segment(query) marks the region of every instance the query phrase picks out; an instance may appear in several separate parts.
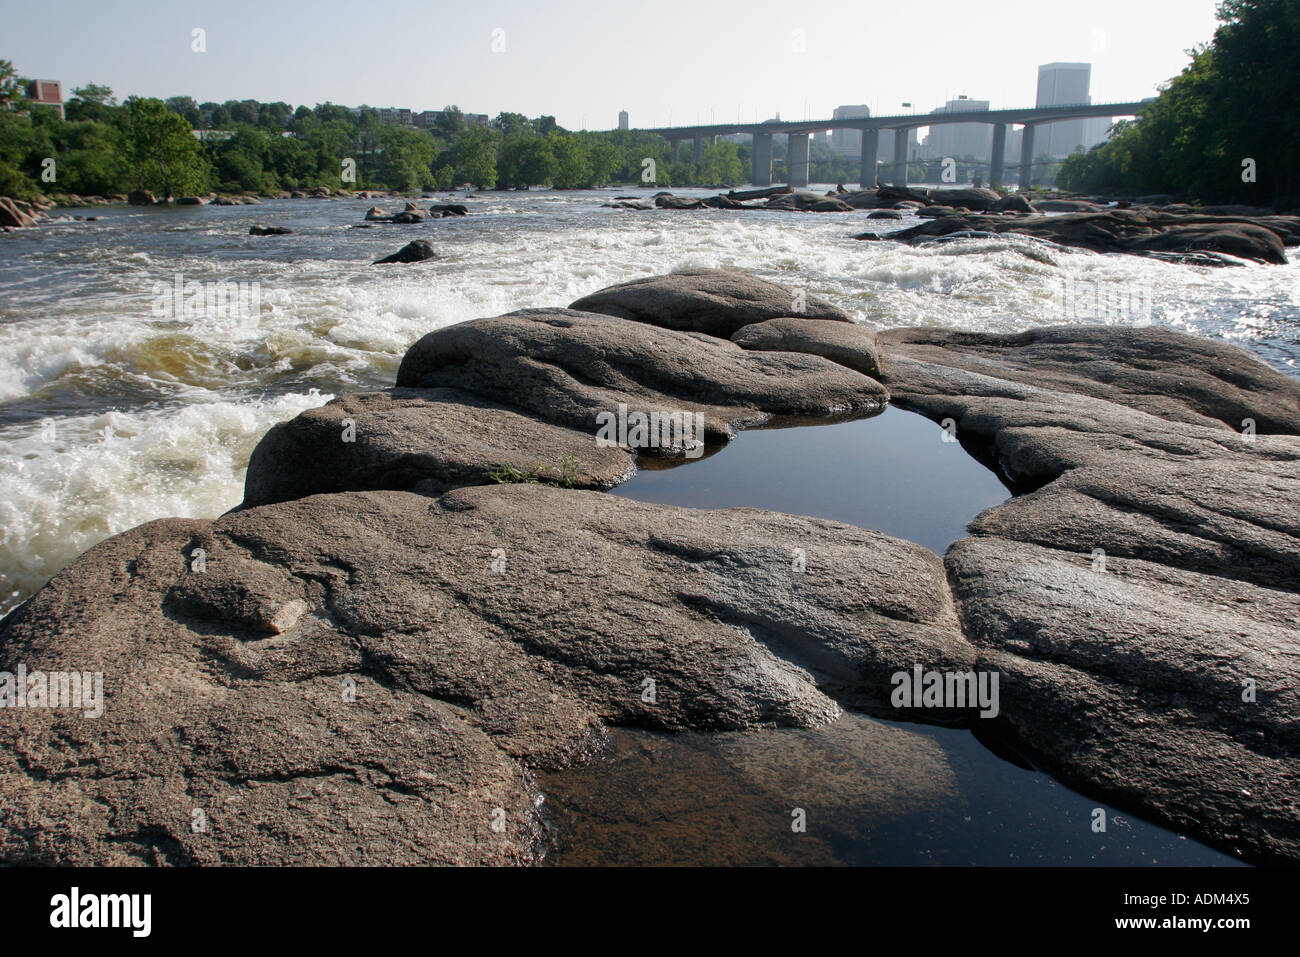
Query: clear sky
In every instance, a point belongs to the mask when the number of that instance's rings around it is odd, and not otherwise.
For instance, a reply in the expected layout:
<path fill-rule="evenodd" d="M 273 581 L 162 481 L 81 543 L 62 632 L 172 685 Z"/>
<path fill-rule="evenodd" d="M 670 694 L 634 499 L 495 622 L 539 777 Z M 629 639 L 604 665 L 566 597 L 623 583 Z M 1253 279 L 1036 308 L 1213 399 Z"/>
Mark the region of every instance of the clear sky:
<path fill-rule="evenodd" d="M 120 97 L 190 95 L 198 101 L 237 99 L 438 109 L 453 102 L 467 112 L 553 114 L 564 128 L 612 129 L 622 108 L 635 126 L 826 116 L 838 105 L 865 103 L 876 113 L 897 113 L 905 100 L 923 113 L 962 93 L 998 108 L 1032 104 L 1038 64 L 1060 60 L 1091 62 L 1093 101 L 1143 99 L 1184 66 L 1187 49 L 1212 38 L 1216 0 L 892 0 L 640 0 L 347 0 L 229 0 L 136 2 L 132 0 L 5 3 L 0 59 L 11 59 L 20 75 L 62 81 L 65 94 L 89 81 L 110 85 Z M 205 30 L 206 52 L 193 52 L 193 29 Z"/>

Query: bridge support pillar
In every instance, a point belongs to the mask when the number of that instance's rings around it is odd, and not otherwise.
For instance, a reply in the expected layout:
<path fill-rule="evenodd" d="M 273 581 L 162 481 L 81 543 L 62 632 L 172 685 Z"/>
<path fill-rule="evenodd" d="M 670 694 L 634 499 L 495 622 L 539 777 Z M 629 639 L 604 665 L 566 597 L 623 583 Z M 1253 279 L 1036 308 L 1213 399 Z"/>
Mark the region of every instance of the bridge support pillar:
<path fill-rule="evenodd" d="M 895 135 L 893 165 L 891 172 L 892 185 L 903 187 L 907 185 L 908 150 L 911 131 L 905 127 L 894 130 Z"/>
<path fill-rule="evenodd" d="M 752 185 L 762 187 L 770 186 L 772 181 L 772 133 L 754 133 L 752 144 Z"/>
<path fill-rule="evenodd" d="M 875 129 L 862 130 L 862 135 L 859 184 L 861 189 L 869 189 L 875 187 L 877 180 L 877 167 L 879 136 L 879 131 Z"/>
<path fill-rule="evenodd" d="M 1007 124 L 995 124 L 993 129 L 992 152 L 990 163 L 990 172 L 988 186 L 1001 185 L 1003 181 L 1007 131 Z"/>
<path fill-rule="evenodd" d="M 1021 161 L 1019 183 L 1020 189 L 1028 189 L 1032 182 L 1032 163 L 1034 155 L 1034 135 L 1035 129 L 1034 125 L 1028 123 L 1023 126 L 1021 153 Z"/>
<path fill-rule="evenodd" d="M 702 165 L 703 142 L 704 137 L 700 134 L 694 135 L 694 162 L 697 173 Z"/>
<path fill-rule="evenodd" d="M 809 183 L 809 133 L 790 133 L 788 139 L 788 175 L 789 185 L 793 187 L 807 187 Z"/>

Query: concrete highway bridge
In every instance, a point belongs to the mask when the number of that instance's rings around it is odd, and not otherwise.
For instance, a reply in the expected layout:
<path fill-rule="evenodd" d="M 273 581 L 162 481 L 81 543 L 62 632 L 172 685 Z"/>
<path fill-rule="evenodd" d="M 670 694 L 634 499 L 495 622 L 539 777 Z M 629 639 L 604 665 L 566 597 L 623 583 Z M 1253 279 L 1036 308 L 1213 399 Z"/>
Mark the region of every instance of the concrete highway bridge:
<path fill-rule="evenodd" d="M 1018 181 L 1022 188 L 1029 186 L 1034 152 L 1035 127 L 1045 123 L 1084 118 L 1136 116 L 1149 100 L 1128 102 L 1064 105 L 993 110 L 952 111 L 820 120 L 790 121 L 773 120 L 755 124 L 741 123 L 643 129 L 638 131 L 658 134 L 669 140 L 675 159 L 680 142 L 693 139 L 695 164 L 701 164 L 703 145 L 720 135 L 749 134 L 753 139 L 753 185 L 771 186 L 772 172 L 772 137 L 780 133 L 788 136 L 787 180 L 792 188 L 808 186 L 810 135 L 832 129 L 862 130 L 862 139 L 859 183 L 864 189 L 875 185 L 878 178 L 877 164 L 880 130 L 895 130 L 893 162 L 886 164 L 883 175 L 892 185 L 906 185 L 909 133 L 915 129 L 953 123 L 988 123 L 994 128 L 989 183 L 1003 183 L 1007 132 L 1011 125 L 1023 125 Z"/>

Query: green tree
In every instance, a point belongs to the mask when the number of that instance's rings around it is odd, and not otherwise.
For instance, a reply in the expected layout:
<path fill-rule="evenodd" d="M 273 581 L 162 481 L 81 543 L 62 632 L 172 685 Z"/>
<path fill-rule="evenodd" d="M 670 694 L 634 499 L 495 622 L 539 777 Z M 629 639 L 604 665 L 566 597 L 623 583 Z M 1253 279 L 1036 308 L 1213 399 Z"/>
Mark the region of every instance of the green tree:
<path fill-rule="evenodd" d="M 466 128 L 456 140 L 453 151 L 454 183 L 470 183 L 479 188 L 490 188 L 495 184 L 497 176 L 496 164 L 497 138 L 491 130 L 473 125 Z"/>
<path fill-rule="evenodd" d="M 58 191 L 87 195 L 102 195 L 122 191 L 128 182 L 126 165 L 124 161 L 121 132 L 113 125 L 91 120 L 83 120 L 59 124 L 54 139 Z"/>
<path fill-rule="evenodd" d="M 552 184 L 558 188 L 568 189 L 593 186 L 592 171 L 585 142 L 577 136 L 553 131 L 545 138 L 556 161 L 557 170 Z"/>
<path fill-rule="evenodd" d="M 0 108 L 9 109 L 15 108 L 26 101 L 26 88 L 29 81 L 17 75 L 11 61 L 5 60 L 0 60 Z"/>
<path fill-rule="evenodd" d="M 517 188 L 533 186 L 551 185 L 559 172 L 559 165 L 547 139 L 537 136 L 517 136 L 506 141 L 499 152 L 497 185 L 504 188 Z"/>
<path fill-rule="evenodd" d="M 434 128 L 439 134 L 449 138 L 456 136 L 465 128 L 466 124 L 462 111 L 456 105 L 448 105 L 435 117 Z"/>
<path fill-rule="evenodd" d="M 181 117 L 167 110 L 159 99 L 131 97 L 125 104 L 124 128 L 127 163 L 138 188 L 166 195 L 181 195 L 200 192 L 206 187 L 207 173 L 198 142 L 192 134 L 189 124 Z"/>
<path fill-rule="evenodd" d="M 381 130 L 382 166 L 379 176 L 381 182 L 390 189 L 409 190 L 432 187 L 434 181 L 431 168 L 436 146 L 433 137 L 428 132 L 397 126 L 386 126 Z"/>
<path fill-rule="evenodd" d="M 703 150 L 699 177 L 702 183 L 713 185 L 735 185 L 743 180 L 743 170 L 736 143 L 723 141 L 705 146 Z"/>

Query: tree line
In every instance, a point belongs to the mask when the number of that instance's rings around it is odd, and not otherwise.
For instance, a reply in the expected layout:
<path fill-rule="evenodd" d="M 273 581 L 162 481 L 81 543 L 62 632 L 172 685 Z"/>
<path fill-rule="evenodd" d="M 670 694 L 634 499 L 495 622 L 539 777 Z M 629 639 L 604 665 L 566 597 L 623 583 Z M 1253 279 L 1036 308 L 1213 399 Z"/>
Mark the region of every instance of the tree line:
<path fill-rule="evenodd" d="M 1220 23 L 1211 41 L 1191 51 L 1191 61 L 1142 112 L 1139 120 L 1117 123 L 1108 142 L 1066 159 L 1057 178 L 1061 186 L 1078 192 L 1168 193 L 1207 203 L 1241 203 L 1286 209 L 1300 205 L 1300 182 L 1297 178 L 1300 147 L 1300 71 L 1295 68 L 1296 51 L 1300 48 L 1300 0 L 1223 0 L 1217 13 Z"/>
<path fill-rule="evenodd" d="M 57 109 L 32 103 L 25 98 L 26 80 L 16 76 L 10 62 L 0 60 L 0 195 L 26 197 L 40 192 L 109 195 L 141 189 L 163 196 L 201 195 L 208 192 L 253 192 L 272 195 L 284 190 L 347 186 L 354 189 L 433 190 L 468 184 L 478 188 L 581 188 L 627 183 L 734 185 L 748 180 L 749 169 L 735 143 L 709 144 L 698 168 L 688 143 L 675 159 L 663 137 L 634 131 L 572 132 L 561 128 L 550 115 L 530 119 L 518 113 L 501 113 L 486 125 L 471 124 L 454 105 L 440 112 L 430 129 L 381 122 L 379 110 L 368 107 L 353 109 L 330 103 L 310 107 L 250 100 L 200 104 L 188 97 L 160 99 L 132 97 L 119 105 L 110 88 L 94 83 L 74 90 L 61 118 Z M 218 131 L 200 140 L 192 131 Z"/>

